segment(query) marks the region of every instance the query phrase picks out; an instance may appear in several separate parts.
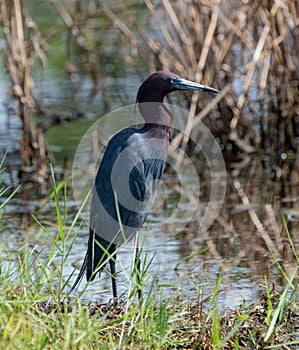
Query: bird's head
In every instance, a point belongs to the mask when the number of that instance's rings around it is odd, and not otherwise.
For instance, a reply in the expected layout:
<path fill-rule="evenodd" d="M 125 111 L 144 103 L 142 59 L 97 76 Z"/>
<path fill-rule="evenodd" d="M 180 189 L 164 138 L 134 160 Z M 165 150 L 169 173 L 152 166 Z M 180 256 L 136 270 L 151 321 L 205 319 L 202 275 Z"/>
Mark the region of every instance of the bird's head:
<path fill-rule="evenodd" d="M 162 103 L 164 98 L 167 94 L 177 90 L 192 90 L 203 91 L 217 94 L 221 93 L 219 91 L 213 88 L 206 86 L 190 81 L 184 79 L 173 73 L 164 71 L 158 71 L 149 76 L 142 84 L 139 89 L 137 95 L 136 102 L 140 103 L 145 102 L 158 102 Z"/>

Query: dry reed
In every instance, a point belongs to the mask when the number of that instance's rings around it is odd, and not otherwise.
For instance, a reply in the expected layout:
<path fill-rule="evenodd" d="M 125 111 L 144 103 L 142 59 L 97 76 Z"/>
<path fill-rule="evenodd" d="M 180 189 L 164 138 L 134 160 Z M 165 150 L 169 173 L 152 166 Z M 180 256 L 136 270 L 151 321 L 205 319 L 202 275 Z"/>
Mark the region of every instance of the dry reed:
<path fill-rule="evenodd" d="M 11 94 L 14 99 L 16 108 L 16 113 L 20 118 L 23 130 L 23 136 L 19 141 L 20 145 L 21 165 L 20 173 L 23 181 L 33 180 L 34 179 L 44 188 L 47 171 L 46 156 L 46 144 L 43 132 L 35 124 L 33 120 L 33 112 L 36 105 L 32 92 L 34 82 L 31 73 L 31 67 L 35 59 L 38 58 L 42 64 L 46 64 L 46 59 L 40 41 L 40 35 L 35 24 L 28 14 L 22 1 L 18 0 L 11 1 L 3 0 L 1 3 L 1 14 L 7 50 L 5 57 L 5 61 L 12 83 Z"/>

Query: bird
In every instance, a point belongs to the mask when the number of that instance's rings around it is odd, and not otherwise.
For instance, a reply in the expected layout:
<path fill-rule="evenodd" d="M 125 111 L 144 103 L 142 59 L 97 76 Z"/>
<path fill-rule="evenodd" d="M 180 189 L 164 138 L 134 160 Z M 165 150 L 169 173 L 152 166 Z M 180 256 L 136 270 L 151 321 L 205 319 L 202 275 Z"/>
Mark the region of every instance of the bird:
<path fill-rule="evenodd" d="M 79 273 L 69 292 L 73 291 L 81 281 L 86 271 L 86 280 L 89 282 L 94 280 L 96 275 L 100 275 L 105 266 L 109 261 L 112 286 L 112 293 L 114 300 L 118 299 L 115 264 L 117 247 L 126 240 L 133 236 L 143 225 L 153 204 L 157 190 L 157 186 L 165 169 L 168 152 L 168 148 L 172 118 L 171 113 L 163 103 L 165 96 L 173 91 L 186 90 L 202 91 L 217 94 L 221 93 L 216 89 L 187 80 L 171 72 L 163 71 L 157 71 L 144 80 L 137 92 L 136 103 L 145 123 L 142 127 L 131 127 L 122 129 L 111 138 L 104 154 L 95 179 L 90 209 L 89 236 L 85 257 Z M 137 263 L 138 271 L 140 268 L 140 259 Z M 139 299 L 142 292 L 138 291 Z"/>

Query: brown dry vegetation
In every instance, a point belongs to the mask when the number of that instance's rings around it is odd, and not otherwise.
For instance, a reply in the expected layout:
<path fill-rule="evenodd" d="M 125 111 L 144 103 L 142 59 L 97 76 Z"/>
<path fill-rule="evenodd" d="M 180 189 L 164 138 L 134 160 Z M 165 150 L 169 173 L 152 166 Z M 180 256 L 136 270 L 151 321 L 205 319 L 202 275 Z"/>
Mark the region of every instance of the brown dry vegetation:
<path fill-rule="evenodd" d="M 213 110 L 211 118 L 206 120 L 212 131 L 221 141 L 227 154 L 234 160 L 243 159 L 246 155 L 258 152 L 264 152 L 278 155 L 285 152 L 295 153 L 299 145 L 296 137 L 299 133 L 299 99 L 298 95 L 299 67 L 299 17 L 298 1 L 292 0 L 283 2 L 269 1 L 256 1 L 244 2 L 228 0 L 218 1 L 173 1 L 163 0 L 158 5 L 148 0 L 139 6 L 127 6 L 124 2 L 112 8 L 98 9 L 94 1 L 89 1 L 89 6 L 64 6 L 57 0 L 53 2 L 64 21 L 68 30 L 82 50 L 86 59 L 86 68 L 93 78 L 97 87 L 104 72 L 94 65 L 90 58 L 101 40 L 97 33 L 104 25 L 97 25 L 96 18 L 107 17 L 118 32 L 116 41 L 119 53 L 127 65 L 132 65 L 138 71 L 137 59 L 141 59 L 151 72 L 161 69 L 173 71 L 184 77 L 217 87 L 223 92 L 207 105 L 207 98 L 194 94 L 190 99 L 191 111 L 198 113 L 186 131 L 187 136 L 191 129 L 196 133 L 196 120 L 204 118 Z M 100 39 L 88 48 L 86 37 L 91 36 Z"/>
<path fill-rule="evenodd" d="M 99 91 L 106 97 L 105 87 L 102 82 L 107 73 L 96 57 L 105 42 L 105 32 L 109 25 L 115 28 L 114 42 L 119 53 L 119 59 L 139 72 L 140 62 L 152 72 L 161 69 L 173 71 L 184 77 L 216 87 L 222 91 L 222 95 L 217 97 L 208 103 L 207 98 L 195 94 L 190 97 L 190 109 L 196 114 L 195 118 L 189 121 L 185 134 L 196 133 L 196 121 L 205 117 L 212 111 L 210 117 L 206 121 L 213 133 L 221 140 L 226 156 L 234 162 L 246 159 L 249 154 L 262 153 L 271 154 L 276 161 L 275 157 L 285 153 L 294 160 L 298 147 L 299 121 L 299 96 L 298 92 L 299 70 L 299 31 L 298 2 L 294 0 L 279 2 L 271 0 L 243 2 L 230 0 L 206 1 L 202 0 L 186 1 L 175 1 L 163 0 L 157 5 L 149 0 L 133 5 L 127 5 L 124 1 L 115 5 L 99 7 L 94 0 L 87 1 L 84 5 L 77 1 L 66 2 L 53 0 L 52 3 L 63 20 L 68 39 L 66 43 L 68 60 L 67 69 L 71 72 L 82 72 L 82 67 L 78 66 L 74 55 L 82 55 L 84 62 L 84 71 L 93 79 L 95 91 Z M 10 2 L 2 1 L 2 17 L 7 46 L 7 66 L 13 82 L 13 95 L 16 99 L 26 136 L 33 127 L 32 138 L 36 137 L 36 131 L 28 115 L 36 106 L 31 92 L 32 86 L 31 67 L 37 57 L 43 64 L 45 60 L 42 36 L 28 10 L 25 2 L 19 1 Z M 34 142 L 44 142 L 34 139 L 25 141 L 24 147 L 34 147 Z M 176 137 L 183 139 L 183 146 L 188 140 L 181 135 Z"/>
<path fill-rule="evenodd" d="M 42 130 L 36 127 L 33 117 L 33 112 L 36 107 L 36 102 L 32 93 L 33 86 L 33 82 L 31 70 L 36 57 L 42 62 L 45 60 L 40 33 L 38 31 L 34 22 L 30 18 L 23 2 L 19 0 L 11 1 L 5 0 L 1 2 L 1 15 L 2 25 L 6 43 L 5 62 L 12 83 L 10 95 L 14 99 L 15 103 L 16 113 L 20 118 L 23 131 L 23 136 L 19 141 L 19 148 L 21 160 L 20 172 L 22 180 L 35 181 L 43 185 L 48 170 L 46 163 L 46 152 L 47 148 L 44 136 Z"/>

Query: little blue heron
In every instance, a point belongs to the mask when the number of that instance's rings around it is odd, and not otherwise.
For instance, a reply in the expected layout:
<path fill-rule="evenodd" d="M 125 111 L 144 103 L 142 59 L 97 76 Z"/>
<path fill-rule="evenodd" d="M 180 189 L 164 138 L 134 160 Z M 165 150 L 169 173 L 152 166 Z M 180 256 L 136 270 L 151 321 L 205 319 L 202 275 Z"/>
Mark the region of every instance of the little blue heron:
<path fill-rule="evenodd" d="M 116 252 L 116 247 L 138 231 L 144 223 L 154 201 L 157 185 L 164 171 L 168 151 L 169 135 L 172 122 L 172 117 L 169 111 L 163 103 L 164 98 L 167 94 L 177 90 L 195 90 L 209 92 L 216 94 L 220 93 L 218 90 L 186 80 L 172 73 L 164 71 L 158 71 L 151 75 L 143 82 L 138 91 L 136 100 L 139 110 L 145 121 L 143 128 L 125 128 L 112 137 L 109 142 L 96 176 L 91 204 L 88 246 L 84 261 L 78 276 L 72 287 L 70 293 L 80 282 L 86 270 L 87 281 L 92 281 L 109 260 L 112 283 L 113 298 L 117 299 L 117 291 L 115 270 Z"/>

